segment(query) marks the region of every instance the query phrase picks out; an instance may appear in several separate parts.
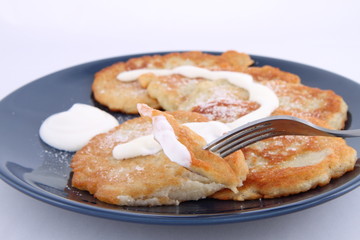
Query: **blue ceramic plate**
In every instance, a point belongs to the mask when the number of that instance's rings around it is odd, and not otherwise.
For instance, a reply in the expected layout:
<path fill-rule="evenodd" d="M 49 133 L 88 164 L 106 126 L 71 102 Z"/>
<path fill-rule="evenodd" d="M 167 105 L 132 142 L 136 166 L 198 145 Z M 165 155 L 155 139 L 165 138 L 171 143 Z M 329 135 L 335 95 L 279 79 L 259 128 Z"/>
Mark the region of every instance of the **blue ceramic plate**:
<path fill-rule="evenodd" d="M 360 167 L 358 163 L 355 170 L 346 174 L 341 178 L 333 180 L 329 185 L 300 194 L 282 198 L 241 202 L 229 201 L 221 201 L 210 199 L 186 202 L 176 206 L 144 207 L 123 207 L 107 204 L 94 199 L 90 194 L 70 187 L 71 171 L 69 164 L 72 154 L 64 151 L 59 151 L 48 146 L 39 139 L 38 130 L 43 120 L 51 114 L 66 110 L 74 103 L 83 103 L 93 105 L 102 108 L 92 99 L 91 88 L 94 73 L 107 66 L 119 61 L 125 61 L 130 58 L 142 56 L 138 55 L 124 56 L 91 62 L 66 69 L 49 75 L 35 81 L 21 88 L 8 96 L 0 102 L 0 177 L 10 185 L 26 194 L 50 204 L 76 212 L 112 219 L 142 223 L 161 224 L 208 224 L 238 222 L 260 219 L 294 212 L 314 206 L 342 195 L 360 185 Z M 293 62 L 258 56 L 252 56 L 256 66 L 271 65 L 299 75 L 305 85 L 327 89 L 332 89 L 344 98 L 349 106 L 349 115 L 350 119 L 347 124 L 347 128 L 360 128 L 360 109 L 358 105 L 358 97 L 360 93 L 360 85 L 341 76 L 309 66 Z M 347 140 L 349 144 L 360 152 L 360 138 Z M 121 121 L 134 117 L 130 115 L 111 113 Z"/>

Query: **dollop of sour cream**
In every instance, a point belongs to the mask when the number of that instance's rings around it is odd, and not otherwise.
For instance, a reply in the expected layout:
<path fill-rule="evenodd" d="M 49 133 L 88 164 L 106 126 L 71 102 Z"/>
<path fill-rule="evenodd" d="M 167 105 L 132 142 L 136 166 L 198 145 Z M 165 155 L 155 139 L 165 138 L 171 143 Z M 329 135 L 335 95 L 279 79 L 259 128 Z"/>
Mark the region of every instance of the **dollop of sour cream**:
<path fill-rule="evenodd" d="M 275 93 L 269 88 L 261 84 L 254 82 L 252 76 L 244 73 L 224 71 L 212 71 L 205 69 L 192 66 L 182 66 L 172 69 L 141 69 L 122 72 L 117 77 L 118 80 L 126 82 L 137 80 L 140 76 L 147 73 L 151 73 L 159 76 L 163 76 L 175 74 L 179 74 L 191 78 L 202 78 L 212 80 L 225 79 L 236 86 L 246 89 L 249 93 L 249 100 L 254 101 L 260 104 L 260 107 L 256 110 L 232 122 L 226 124 L 216 121 L 207 122 L 187 123 L 183 124 L 199 135 L 204 138 L 204 139 L 208 144 L 225 133 L 235 128 L 247 123 L 270 115 L 279 105 L 279 100 Z M 136 139 L 124 144 L 120 144 L 113 150 L 113 156 L 118 159 L 124 159 L 127 155 L 125 150 L 127 146 L 132 146 L 131 157 L 147 155 L 147 152 L 156 152 L 161 150 L 160 146 L 155 143 L 157 139 L 155 140 L 153 135 L 149 135 L 146 140 L 151 142 L 147 145 L 156 146 L 143 152 L 140 142 L 137 148 L 132 141 L 137 141 Z M 163 147 L 165 154 L 172 151 L 165 151 Z M 162 148 L 164 144 L 160 144 Z M 123 148 L 119 146 L 124 145 Z M 169 147 L 167 143 L 166 147 Z"/>
<path fill-rule="evenodd" d="M 69 110 L 52 115 L 45 120 L 42 124 L 39 131 L 40 138 L 49 145 L 60 150 L 71 151 L 77 151 L 87 144 L 91 138 L 98 134 L 106 132 L 119 124 L 116 118 L 108 113 L 97 108 L 89 105 L 77 103 L 72 106 Z"/>

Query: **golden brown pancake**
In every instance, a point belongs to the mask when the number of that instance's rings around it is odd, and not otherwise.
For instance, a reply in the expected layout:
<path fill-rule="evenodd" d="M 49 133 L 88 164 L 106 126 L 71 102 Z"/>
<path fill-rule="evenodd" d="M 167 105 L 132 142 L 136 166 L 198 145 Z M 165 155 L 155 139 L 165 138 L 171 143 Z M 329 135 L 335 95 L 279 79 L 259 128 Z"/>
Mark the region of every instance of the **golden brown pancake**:
<path fill-rule="evenodd" d="M 140 85 L 138 81 L 130 82 L 122 82 L 116 79 L 116 77 L 120 72 L 138 69 L 170 69 L 178 66 L 187 65 L 191 65 L 214 70 L 243 71 L 254 62 L 250 58 L 247 54 L 240 53 L 233 51 L 227 51 L 219 56 L 198 52 L 171 53 L 162 56 L 158 55 L 150 56 L 145 56 L 131 59 L 126 62 L 120 62 L 106 68 L 96 73 L 92 88 L 95 99 L 100 103 L 106 106 L 111 110 L 116 111 L 121 111 L 127 113 L 137 113 L 136 104 L 139 103 L 144 103 L 154 108 L 160 108 L 160 106 L 156 100 L 156 99 L 150 97 L 145 89 Z"/>
<path fill-rule="evenodd" d="M 278 81 L 269 81 L 264 84 L 274 90 L 279 99 L 280 103 L 279 108 L 274 111 L 272 115 L 289 115 L 301 118 L 307 120 L 324 127 L 335 129 L 341 129 L 344 127 L 347 117 L 347 112 L 348 106 L 341 97 L 331 90 L 324 90 L 310 87 L 300 84 L 285 83 L 285 82 L 276 80 Z"/>
<path fill-rule="evenodd" d="M 246 200 L 262 198 L 271 198 L 280 197 L 303 192 L 316 187 L 328 184 L 331 178 L 336 178 L 353 169 L 356 161 L 356 153 L 354 149 L 346 145 L 346 142 L 342 138 L 322 137 L 292 136 L 282 136 L 258 142 L 242 149 L 249 167 L 249 173 L 243 186 L 238 188 L 239 192 L 234 193 L 225 189 L 218 192 L 211 197 L 223 200 Z"/>
<path fill-rule="evenodd" d="M 191 152 L 194 160 L 190 170 L 183 167 L 169 160 L 167 156 L 161 151 L 153 155 L 135 157 L 130 159 L 118 160 L 113 157 L 112 150 L 118 144 L 127 142 L 137 137 L 147 135 L 152 132 L 151 118 L 145 117 L 136 118 L 123 123 L 107 133 L 101 134 L 95 137 L 84 147 L 75 154 L 71 163 L 73 171 L 72 185 L 79 189 L 88 191 L 100 200 L 111 204 L 122 205 L 148 206 L 177 204 L 183 201 L 202 199 L 227 186 L 236 190 L 236 186 L 240 186 L 247 173 L 247 167 L 241 150 L 223 160 L 215 155 L 209 158 L 204 158 L 204 150 L 200 151 L 198 141 L 203 141 L 198 135 L 194 136 L 188 129 L 184 129 L 177 123 L 209 121 L 204 116 L 195 113 L 181 112 L 175 112 L 170 115 L 166 114 L 167 118 L 171 120 L 173 126 L 177 128 L 176 132 L 182 142 L 188 146 L 192 144 Z M 228 173 L 220 176 L 220 171 Z"/>

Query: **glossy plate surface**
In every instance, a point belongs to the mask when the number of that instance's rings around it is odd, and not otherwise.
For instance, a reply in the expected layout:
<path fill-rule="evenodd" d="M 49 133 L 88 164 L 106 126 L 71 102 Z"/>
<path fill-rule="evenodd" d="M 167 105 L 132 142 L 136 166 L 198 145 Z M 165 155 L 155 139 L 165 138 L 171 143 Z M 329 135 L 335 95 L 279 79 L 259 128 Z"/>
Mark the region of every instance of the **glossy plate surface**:
<path fill-rule="evenodd" d="M 274 199 L 239 202 L 231 201 L 222 201 L 210 199 L 182 203 L 178 206 L 144 207 L 123 207 L 106 204 L 95 199 L 88 193 L 74 189 L 68 185 L 71 177 L 71 170 L 69 166 L 72 154 L 49 147 L 40 140 L 38 130 L 43 120 L 51 114 L 66 110 L 76 103 L 90 104 L 106 110 L 92 99 L 91 88 L 94 73 L 105 67 L 117 62 L 142 55 L 131 55 L 95 61 L 73 67 L 54 73 L 32 82 L 4 98 L 0 103 L 0 177 L 7 183 L 26 194 L 53 205 L 77 212 L 111 219 L 152 224 L 210 224 L 248 221 L 286 214 L 314 206 L 342 195 L 360 185 L 360 166 L 358 161 L 355 170 L 346 174 L 342 177 L 334 180 L 327 186 L 292 196 Z M 360 109 L 357 104 L 360 93 L 360 85 L 341 76 L 313 67 L 293 62 L 258 56 L 252 56 L 256 66 L 271 65 L 299 75 L 305 85 L 327 89 L 331 89 L 343 97 L 349 106 L 349 120 L 346 128 L 360 128 Z M 360 153 L 360 138 L 346 141 Z M 135 116 L 116 113 L 111 113 L 121 122 Z"/>

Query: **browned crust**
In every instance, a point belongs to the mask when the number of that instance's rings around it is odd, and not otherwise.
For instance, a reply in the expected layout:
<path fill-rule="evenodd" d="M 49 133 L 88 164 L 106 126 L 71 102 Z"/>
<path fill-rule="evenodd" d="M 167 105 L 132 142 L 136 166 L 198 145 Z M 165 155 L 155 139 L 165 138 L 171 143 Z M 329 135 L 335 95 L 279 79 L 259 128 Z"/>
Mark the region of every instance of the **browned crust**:
<path fill-rule="evenodd" d="M 253 76 L 254 80 L 261 82 L 264 81 L 278 80 L 285 81 L 285 82 L 297 84 L 301 82 L 300 77 L 292 73 L 287 72 L 283 71 L 278 68 L 266 65 L 267 66 L 259 67 L 250 67 L 244 70 L 244 72 Z"/>
<path fill-rule="evenodd" d="M 310 121 L 320 126 L 335 129 L 341 129 L 343 128 L 347 118 L 347 105 L 341 97 L 331 90 L 324 90 L 317 88 L 310 87 L 300 84 L 296 84 L 286 83 L 279 80 L 276 80 L 265 83 L 265 85 L 273 89 L 276 94 L 279 98 L 280 102 L 279 108 L 274 111 L 272 115 L 290 115 Z M 290 100 L 290 102 L 286 102 Z"/>

